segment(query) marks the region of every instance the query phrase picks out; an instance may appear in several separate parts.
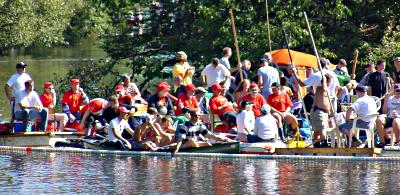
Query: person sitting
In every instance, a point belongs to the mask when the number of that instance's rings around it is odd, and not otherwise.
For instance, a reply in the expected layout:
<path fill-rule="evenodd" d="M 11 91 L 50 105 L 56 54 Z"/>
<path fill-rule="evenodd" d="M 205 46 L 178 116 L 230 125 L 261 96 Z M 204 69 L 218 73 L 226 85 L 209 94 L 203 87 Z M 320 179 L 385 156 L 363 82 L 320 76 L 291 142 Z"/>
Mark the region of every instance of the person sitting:
<path fill-rule="evenodd" d="M 178 86 L 174 93 L 174 97 L 180 97 L 178 96 L 182 93 L 185 93 L 185 91 L 186 93 L 185 88 L 187 86 L 183 85 L 183 80 L 181 76 L 176 76 L 178 77 L 175 77 L 173 81 L 174 85 L 174 86 Z"/>
<path fill-rule="evenodd" d="M 256 119 L 255 118 L 254 130 L 254 134 L 249 133 L 242 141 L 247 142 L 253 143 L 258 142 L 269 142 L 274 141 L 277 139 L 278 135 L 278 121 L 271 114 L 271 108 L 268 104 L 264 104 L 261 109 L 261 116 Z"/>
<path fill-rule="evenodd" d="M 37 93 L 33 90 L 34 88 L 34 80 L 29 80 L 24 83 L 26 89 L 21 91 L 16 94 L 16 104 L 14 113 L 16 120 L 21 120 L 23 124 L 23 129 L 25 132 L 29 131 L 28 127 L 28 123 L 29 119 L 34 120 L 41 118 L 40 126 L 40 130 L 44 132 L 47 128 L 48 118 L 48 109 L 44 108 Z"/>
<path fill-rule="evenodd" d="M 199 120 L 200 114 L 202 114 L 198 111 L 194 111 L 193 109 L 190 114 L 190 120 L 182 125 L 177 129 L 178 133 L 177 140 L 177 144 L 173 154 L 175 154 L 179 151 L 182 146 L 182 148 L 199 147 L 210 146 L 213 145 L 209 142 L 208 142 L 206 138 L 210 138 L 219 141 L 227 142 L 231 141 L 229 138 L 217 136 L 211 133 Z"/>
<path fill-rule="evenodd" d="M 157 86 L 157 90 L 155 94 L 150 97 L 148 103 L 150 108 L 151 107 L 156 108 L 157 111 L 163 115 L 168 115 L 173 116 L 174 114 L 174 110 L 173 105 L 171 100 L 168 96 L 168 94 L 171 89 L 168 83 L 164 82 L 160 82 Z"/>
<path fill-rule="evenodd" d="M 228 102 L 227 98 L 221 95 L 223 88 L 218 84 L 214 84 L 211 86 L 211 90 L 213 93 L 213 95 L 209 102 L 210 106 L 210 110 L 212 114 L 217 114 L 219 118 L 223 121 L 227 122 L 229 126 L 233 126 L 236 125 L 236 115 L 235 110 L 232 103 Z"/>
<path fill-rule="evenodd" d="M 243 100 L 240 104 L 240 109 L 238 114 L 236 118 L 237 130 L 237 140 L 244 141 L 246 141 L 245 136 L 249 133 L 253 131 L 255 123 L 255 116 L 253 111 L 252 110 L 253 103 L 252 102 L 247 100 Z"/>
<path fill-rule="evenodd" d="M 209 97 L 208 99 L 205 95 L 207 92 L 207 90 L 202 87 L 197 87 L 197 88 L 195 92 L 195 97 L 199 105 L 200 111 L 204 114 L 208 114 L 209 112 Z"/>
<path fill-rule="evenodd" d="M 260 116 L 261 114 L 261 106 L 267 103 L 264 98 L 261 94 L 259 94 L 260 91 L 257 84 L 255 83 L 253 83 L 250 85 L 249 94 L 241 98 L 240 101 L 241 102 L 245 100 L 249 101 L 253 103 L 252 109 L 256 118 Z"/>
<path fill-rule="evenodd" d="M 135 101 L 132 96 L 126 93 L 124 86 L 120 85 L 117 85 L 114 90 L 115 90 L 115 93 L 118 99 L 119 104 L 122 106 L 133 106 L 135 102 L 133 101 Z"/>
<path fill-rule="evenodd" d="M 182 108 L 186 107 L 192 109 L 196 110 L 200 110 L 198 103 L 194 95 L 196 88 L 193 84 L 187 84 L 185 88 L 186 93 L 181 93 L 178 97 L 178 102 L 176 106 L 175 114 L 178 116 L 180 115 Z"/>
<path fill-rule="evenodd" d="M 92 100 L 80 110 L 80 115 L 82 116 L 79 128 L 80 128 L 80 131 L 84 130 L 85 131 L 85 135 L 88 136 L 92 133 L 91 130 L 92 125 L 96 118 L 100 119 L 99 117 L 108 106 L 108 101 L 100 98 L 96 98 Z"/>
<path fill-rule="evenodd" d="M 173 125 L 175 126 L 178 126 L 183 124 L 188 121 L 189 121 L 190 117 L 190 111 L 192 110 L 186 107 L 184 107 L 183 109 L 182 107 L 181 113 L 180 115 L 173 118 L 173 123 L 177 125 Z"/>
<path fill-rule="evenodd" d="M 249 94 L 250 82 L 251 81 L 247 79 L 243 79 L 238 85 L 238 86 L 234 91 L 232 95 L 233 95 L 235 100 L 238 105 L 240 104 L 240 99 L 245 96 Z"/>
<path fill-rule="evenodd" d="M 163 131 L 170 134 L 175 134 L 176 130 L 177 129 L 172 126 L 173 122 L 172 118 L 171 117 L 167 115 L 168 116 L 163 116 L 161 119 L 160 125 Z"/>
<path fill-rule="evenodd" d="M 361 128 L 368 129 L 375 124 L 375 121 L 373 117 L 369 117 L 368 115 L 371 114 L 378 113 L 377 106 L 375 100 L 366 94 L 367 90 L 366 86 L 358 85 L 355 89 L 358 99 L 347 109 L 346 114 L 346 123 L 343 124 L 339 126 L 339 130 L 343 133 L 348 137 L 349 136 L 349 132 L 351 129 L 353 125 L 353 120 L 350 120 L 350 116 L 352 115 L 352 112 L 355 112 L 360 119 L 361 120 L 357 120 L 356 128 Z M 353 143 L 352 146 L 356 147 L 361 144 L 361 141 L 359 140 L 354 136 L 352 138 Z"/>
<path fill-rule="evenodd" d="M 119 116 L 115 118 L 110 121 L 110 125 L 107 127 L 108 131 L 106 138 L 109 142 L 111 142 L 114 146 L 121 147 L 117 149 L 124 149 L 124 148 L 126 144 L 126 148 L 130 149 L 135 148 L 140 148 L 140 144 L 136 142 L 129 141 L 122 136 L 123 131 L 126 131 L 133 136 L 134 136 L 134 132 L 130 127 L 128 123 L 125 119 L 125 117 L 131 112 L 124 107 L 118 107 L 117 111 L 118 115 Z M 120 141 L 124 144 L 117 144 L 118 141 Z"/>
<path fill-rule="evenodd" d="M 292 90 L 289 86 L 288 88 L 288 78 L 284 76 L 280 78 L 280 93 L 287 93 L 289 97 L 293 97 L 294 99 L 294 95 Z"/>
<path fill-rule="evenodd" d="M 131 82 L 130 77 L 126 75 L 125 74 L 122 78 L 122 82 L 124 89 L 126 93 L 123 94 L 128 95 L 129 95 L 133 98 L 133 102 L 134 101 L 138 100 L 142 102 L 140 103 L 147 104 L 147 103 L 141 96 L 141 95 L 140 91 L 135 83 Z"/>
<path fill-rule="evenodd" d="M 79 112 L 81 107 L 89 103 L 89 99 L 88 97 L 80 86 L 80 82 L 79 79 L 72 79 L 70 82 L 71 86 L 71 90 L 66 91 L 63 96 L 62 101 L 62 108 L 64 113 L 67 114 L 70 123 L 73 123 L 77 118 L 81 118 L 80 112 Z"/>
<path fill-rule="evenodd" d="M 118 117 L 119 113 L 118 114 L 118 109 L 121 105 L 119 104 L 118 99 L 116 95 L 115 95 L 108 97 L 108 105 L 104 110 L 99 118 L 99 122 L 104 126 L 107 128 L 108 128 L 109 124 L 111 121 L 113 119 L 117 117 Z M 128 106 L 129 107 L 123 106 L 132 113 L 136 112 L 137 108 L 136 107 Z M 133 130 L 135 129 L 130 125 Z M 129 119 L 131 118 L 130 116 Z M 129 125 L 129 122 L 128 123 Z"/>
<path fill-rule="evenodd" d="M 273 114 L 274 117 L 278 120 L 278 124 L 279 128 L 283 128 L 282 121 L 282 120 L 289 124 L 292 130 L 297 130 L 298 128 L 298 123 L 296 117 L 290 113 L 291 107 L 293 105 L 287 93 L 280 93 L 280 84 L 275 82 L 271 86 L 272 92 L 273 93 L 268 96 L 267 102 L 271 107 Z M 283 131 L 278 131 L 281 132 Z"/>
<path fill-rule="evenodd" d="M 394 86 L 394 90 L 395 94 L 386 96 L 384 103 L 382 107 L 382 111 L 384 114 L 378 116 L 377 120 L 376 121 L 376 127 L 378 131 L 377 131 L 380 138 L 380 143 L 377 147 L 383 148 L 386 144 L 389 144 L 390 140 L 387 133 L 386 129 L 392 127 L 392 133 L 394 133 L 396 138 L 397 138 L 397 142 L 394 140 L 395 143 L 399 142 L 400 118 L 400 84 L 395 84 Z"/>
<path fill-rule="evenodd" d="M 56 92 L 55 92 L 53 84 L 50 82 L 45 82 L 44 86 L 44 90 L 42 94 L 40 95 L 40 99 L 42 103 L 43 107 L 44 107 L 49 110 L 55 110 L 56 100 Z M 64 128 L 68 121 L 68 116 L 64 113 L 55 113 L 54 111 L 54 114 L 50 114 L 49 112 L 48 119 L 50 121 L 57 121 L 58 123 L 58 131 L 64 131 Z"/>

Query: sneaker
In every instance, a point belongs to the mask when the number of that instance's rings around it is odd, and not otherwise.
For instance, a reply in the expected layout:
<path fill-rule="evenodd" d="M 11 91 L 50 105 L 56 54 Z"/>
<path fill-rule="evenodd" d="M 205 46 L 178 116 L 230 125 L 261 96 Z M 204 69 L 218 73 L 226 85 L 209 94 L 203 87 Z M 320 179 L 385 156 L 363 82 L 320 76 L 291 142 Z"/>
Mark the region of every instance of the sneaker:
<path fill-rule="evenodd" d="M 391 139 L 390 138 L 386 138 L 385 136 L 385 144 L 390 144 L 391 143 Z"/>

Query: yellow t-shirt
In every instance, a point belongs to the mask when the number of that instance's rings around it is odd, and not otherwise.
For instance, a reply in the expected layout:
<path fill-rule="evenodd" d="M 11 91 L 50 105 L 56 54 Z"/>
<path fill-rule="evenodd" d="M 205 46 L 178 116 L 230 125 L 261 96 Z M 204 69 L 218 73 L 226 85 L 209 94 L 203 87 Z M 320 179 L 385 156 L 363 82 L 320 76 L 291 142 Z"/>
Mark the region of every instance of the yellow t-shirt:
<path fill-rule="evenodd" d="M 185 85 L 192 84 L 192 74 L 190 73 L 185 75 L 186 71 L 190 68 L 190 65 L 186 62 L 185 61 L 183 65 L 176 63 L 173 67 L 172 74 L 173 78 L 178 77 L 176 76 L 181 76 L 183 79 L 183 84 Z M 174 92 L 179 86 L 174 85 Z"/>

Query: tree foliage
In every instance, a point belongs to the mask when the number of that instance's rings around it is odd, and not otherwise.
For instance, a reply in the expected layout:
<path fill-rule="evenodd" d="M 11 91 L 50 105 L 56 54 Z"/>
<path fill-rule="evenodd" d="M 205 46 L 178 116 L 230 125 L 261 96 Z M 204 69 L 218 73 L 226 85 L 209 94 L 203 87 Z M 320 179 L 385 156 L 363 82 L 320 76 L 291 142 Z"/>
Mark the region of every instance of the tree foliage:
<path fill-rule="evenodd" d="M 239 1 L 219 0 L 160 0 L 159 4 L 155 4 L 151 1 L 105 0 L 107 1 L 91 0 L 91 13 L 100 13 L 87 15 L 95 26 L 97 21 L 105 30 L 102 37 L 103 47 L 110 57 L 114 65 L 125 65 L 131 68 L 134 77 L 151 79 L 162 76 L 163 62 L 172 58 L 174 52 L 182 50 L 188 54 L 189 63 L 197 68 L 197 74 L 214 57 L 222 57 L 222 47 L 229 46 L 234 48 L 228 10 L 233 9 L 235 17 L 239 45 L 242 58 L 257 61 L 268 49 L 265 0 L 243 0 Z M 313 53 L 303 14 L 304 10 L 308 15 L 316 44 L 320 54 L 334 61 L 339 58 L 352 59 L 353 51 L 358 48 L 361 52 L 361 58 L 366 61 L 399 54 L 397 43 L 399 38 L 397 31 L 400 19 L 399 11 L 400 5 L 396 0 L 337 0 L 333 1 L 325 0 L 268 0 L 272 49 L 286 48 L 282 28 L 288 32 L 292 49 Z M 143 14 L 143 26 L 139 27 L 144 31 L 141 35 L 126 23 L 131 14 L 139 13 L 139 8 Z M 232 57 L 231 64 L 236 65 L 235 56 Z M 385 48 L 392 50 L 389 56 Z"/>
<path fill-rule="evenodd" d="M 83 7 L 85 3 L 81 0 L 71 0 L 67 1 L 61 0 L 17 0 L 13 1 L 7 0 L 0 0 L 0 48 L 3 49 L 19 46 L 41 45 L 50 46 L 56 44 L 60 44 L 64 43 L 64 32 L 70 24 L 70 20 L 74 15 L 75 11 Z"/>

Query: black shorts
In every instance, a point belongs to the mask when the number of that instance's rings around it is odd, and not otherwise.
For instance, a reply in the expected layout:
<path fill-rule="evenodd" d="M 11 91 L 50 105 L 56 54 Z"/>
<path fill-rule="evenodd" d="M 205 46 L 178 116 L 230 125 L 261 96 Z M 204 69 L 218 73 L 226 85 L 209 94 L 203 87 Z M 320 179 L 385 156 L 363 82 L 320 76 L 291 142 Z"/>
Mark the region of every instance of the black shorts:
<path fill-rule="evenodd" d="M 385 120 L 385 124 L 384 127 L 385 129 L 393 127 L 392 126 L 392 124 L 394 119 L 392 118 L 387 117 Z"/>

